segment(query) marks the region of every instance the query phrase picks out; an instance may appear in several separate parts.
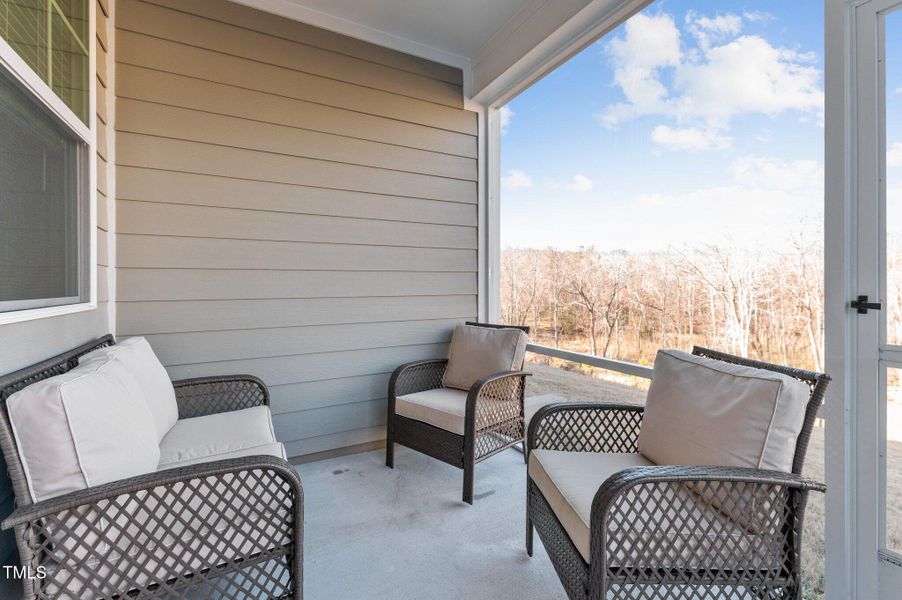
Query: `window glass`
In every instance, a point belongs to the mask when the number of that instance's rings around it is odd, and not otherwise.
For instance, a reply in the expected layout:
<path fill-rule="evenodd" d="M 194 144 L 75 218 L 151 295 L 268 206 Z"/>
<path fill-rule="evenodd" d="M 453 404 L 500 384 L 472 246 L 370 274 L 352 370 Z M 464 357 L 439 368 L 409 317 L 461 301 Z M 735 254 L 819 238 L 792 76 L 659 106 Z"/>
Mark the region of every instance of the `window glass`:
<path fill-rule="evenodd" d="M 87 287 L 80 259 L 85 247 L 81 235 L 86 211 L 82 208 L 86 185 L 82 175 L 86 152 L 86 145 L 7 76 L 0 72 L 0 216 L 0 311 L 5 311 L 76 302 L 84 295 Z"/>
<path fill-rule="evenodd" d="M 87 0 L 0 0 L 0 35 L 82 121 L 87 124 L 89 114 L 88 89 L 89 85 L 88 4 Z"/>

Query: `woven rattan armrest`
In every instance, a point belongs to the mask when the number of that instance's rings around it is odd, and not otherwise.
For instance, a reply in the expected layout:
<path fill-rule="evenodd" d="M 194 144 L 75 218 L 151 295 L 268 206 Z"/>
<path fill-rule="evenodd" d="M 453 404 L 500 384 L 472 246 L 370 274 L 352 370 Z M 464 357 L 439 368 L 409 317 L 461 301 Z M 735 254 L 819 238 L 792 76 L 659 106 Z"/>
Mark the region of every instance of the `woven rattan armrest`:
<path fill-rule="evenodd" d="M 527 453 L 533 449 L 541 449 L 582 452 L 638 453 L 638 438 L 645 407 L 634 404 L 594 402 L 567 402 L 547 405 L 538 410 L 529 423 L 527 442 Z"/>
<path fill-rule="evenodd" d="M 591 598 L 602 597 L 598 590 L 608 589 L 613 580 L 628 584 L 633 580 L 665 584 L 680 581 L 692 581 L 745 574 L 751 583 L 758 577 L 772 577 L 776 573 L 790 573 L 798 560 L 801 525 L 808 491 L 825 492 L 826 486 L 794 474 L 760 469 L 716 466 L 651 466 L 626 469 L 613 475 L 601 485 L 593 500 L 590 523 L 591 531 Z M 689 539 L 680 552 L 666 553 L 666 564 L 662 563 L 662 545 L 676 539 Z M 667 542 L 656 543 L 640 535 L 652 535 Z M 636 534 L 636 526 L 649 533 Z M 701 575 L 697 570 L 699 565 L 705 566 Z"/>
<path fill-rule="evenodd" d="M 196 417 L 265 405 L 269 405 L 269 392 L 263 381 L 253 375 L 229 375 L 192 378 L 174 381 L 173 384 L 178 405 L 179 419 Z"/>
<path fill-rule="evenodd" d="M 150 598 L 178 595 L 248 564 L 250 576 L 260 579 L 263 586 L 270 575 L 251 566 L 277 560 L 287 565 L 293 581 L 291 598 L 300 598 L 302 575 L 303 521 L 303 489 L 298 475 L 286 460 L 262 455 L 215 461 L 161 471 L 89 488 L 19 508 L 2 523 L 5 530 L 14 526 L 22 564 L 32 572 L 46 571 L 47 577 L 33 584 L 41 589 L 67 589 L 75 578 L 80 581 L 82 597 L 105 597 L 140 590 Z M 25 597 L 43 597 L 43 591 L 31 590 Z M 245 555 L 236 555 L 240 538 Z M 258 513 L 266 517 L 254 520 L 247 517 Z M 97 563 L 85 559 L 94 556 Z"/>
<path fill-rule="evenodd" d="M 465 415 L 465 427 L 469 428 L 472 424 L 475 432 L 507 418 L 523 417 L 523 394 L 526 378 L 533 374 L 525 371 L 506 371 L 493 374 L 475 381 L 468 393 Z"/>
<path fill-rule="evenodd" d="M 241 471 L 262 470 L 271 471 L 286 482 L 300 507 L 303 497 L 303 490 L 297 473 L 287 461 L 271 456 L 260 455 L 214 461 L 160 471 L 116 481 L 74 492 L 18 508 L 2 522 L 2 529 L 9 529 L 15 526 L 106 499 L 111 499 L 141 491 L 193 480 L 220 476 Z"/>
<path fill-rule="evenodd" d="M 391 401 L 396 397 L 442 387 L 442 380 L 448 364 L 448 359 L 430 359 L 411 362 L 401 365 L 394 370 L 389 381 L 389 397 Z"/>

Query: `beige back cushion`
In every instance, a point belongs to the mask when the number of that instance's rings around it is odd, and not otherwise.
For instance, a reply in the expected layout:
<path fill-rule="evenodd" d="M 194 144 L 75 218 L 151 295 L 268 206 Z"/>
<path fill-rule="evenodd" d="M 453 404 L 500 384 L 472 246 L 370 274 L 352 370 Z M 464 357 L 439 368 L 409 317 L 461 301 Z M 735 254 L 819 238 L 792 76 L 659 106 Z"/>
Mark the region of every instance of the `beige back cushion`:
<path fill-rule="evenodd" d="M 442 383 L 446 387 L 468 390 L 476 380 L 500 372 L 522 369 L 528 337 L 522 330 L 511 328 L 500 329 L 458 324 L 454 331 L 452 339 L 448 366 Z"/>
<path fill-rule="evenodd" d="M 100 357 L 116 357 L 131 374 L 140 386 L 143 398 L 152 417 L 158 443 L 178 421 L 178 408 L 172 383 L 165 369 L 153 351 L 146 339 L 142 337 L 130 337 L 112 346 L 95 350 L 81 357 L 80 363 Z"/>
<path fill-rule="evenodd" d="M 790 472 L 798 436 L 802 428 L 810 390 L 804 382 L 770 371 L 727 363 L 674 350 L 660 350 L 657 355 L 639 439 L 639 451 L 655 464 L 674 465 L 714 465 L 747 467 Z"/>
<path fill-rule="evenodd" d="M 155 471 L 159 462 L 160 453 L 152 418 L 143 400 L 138 382 L 120 362 L 111 357 L 97 357 L 81 363 L 68 373 L 35 383 L 12 395 L 7 400 L 8 412 L 32 499 L 38 501 L 109 482 Z"/>

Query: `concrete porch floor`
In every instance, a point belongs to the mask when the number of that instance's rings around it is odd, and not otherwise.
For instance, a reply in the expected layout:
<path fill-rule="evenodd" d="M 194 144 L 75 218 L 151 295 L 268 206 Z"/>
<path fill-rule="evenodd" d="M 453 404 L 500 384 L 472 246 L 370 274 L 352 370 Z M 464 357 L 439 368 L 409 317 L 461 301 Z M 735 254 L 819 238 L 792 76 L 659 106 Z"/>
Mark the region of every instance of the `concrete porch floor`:
<path fill-rule="evenodd" d="M 533 559 L 525 553 L 525 467 L 522 454 L 512 449 L 478 464 L 475 479 L 475 502 L 472 507 L 461 501 L 462 471 L 403 447 L 396 446 L 395 470 L 384 467 L 384 449 L 297 466 L 305 489 L 305 599 L 435 600 L 488 599 L 546 600 L 566 596 L 538 538 Z"/>

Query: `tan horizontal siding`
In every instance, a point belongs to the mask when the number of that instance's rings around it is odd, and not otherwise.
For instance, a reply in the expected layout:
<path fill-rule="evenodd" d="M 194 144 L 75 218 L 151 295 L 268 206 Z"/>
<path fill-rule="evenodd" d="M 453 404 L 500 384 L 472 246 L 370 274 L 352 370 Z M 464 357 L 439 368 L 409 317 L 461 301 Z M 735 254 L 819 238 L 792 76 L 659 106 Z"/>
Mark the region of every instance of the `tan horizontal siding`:
<path fill-rule="evenodd" d="M 295 215 L 251 209 L 236 209 L 120 200 L 117 209 L 117 232 L 124 233 L 192 237 L 278 241 L 315 242 L 391 246 L 399 245 L 425 247 L 476 249 L 476 227 L 428 224 L 314 215 Z"/>
<path fill-rule="evenodd" d="M 467 318 L 475 312 L 475 299 L 471 296 L 456 296 L 410 297 L 380 297 L 201 301 L 141 302 L 121 302 L 116 306 L 120 317 L 120 333 L 127 335 L 204 331 L 241 330 L 267 328 L 282 328 L 343 323 L 348 324 L 376 322 L 451 319 Z M 437 327 L 450 332 L 449 327 L 439 323 Z"/>
<path fill-rule="evenodd" d="M 315 103 L 271 93 L 243 88 L 121 63 L 117 75 L 117 95 L 121 98 L 137 98 L 157 103 L 323 132 L 472 158 L 477 156 L 476 137 L 427 126 Z"/>
<path fill-rule="evenodd" d="M 120 99 L 117 105 L 117 127 L 118 131 L 186 140 L 313 159 L 474 181 L 477 173 L 477 164 L 475 159 L 359 139 L 352 137 L 316 132 L 298 128 L 158 104 L 125 99 Z"/>
<path fill-rule="evenodd" d="M 119 0 L 116 27 L 116 213 L 115 231 L 118 335 L 146 335 L 173 378 L 251 372 L 271 386 L 277 433 L 293 455 L 378 439 L 384 420 L 387 377 L 402 362 L 445 355 L 454 324 L 477 316 L 477 118 L 462 108 L 461 76 L 456 70 L 219 0 Z M 105 167 L 110 149 L 98 147 L 98 165 Z M 105 183 L 101 203 L 109 206 Z"/>
<path fill-rule="evenodd" d="M 253 359 L 166 367 L 173 380 L 206 375 L 221 375 L 239 373 L 254 373 L 273 386 L 295 383 L 376 374 L 392 370 L 399 364 L 416 360 L 447 356 L 448 344 L 432 344 L 419 346 L 407 346 L 291 356 L 269 357 Z"/>
<path fill-rule="evenodd" d="M 289 441 L 285 443 L 287 454 L 291 458 L 338 448 L 348 447 L 380 440 L 385 438 L 385 428 L 383 424 L 378 426 L 327 435 L 322 435 L 300 440 Z"/>
<path fill-rule="evenodd" d="M 475 295 L 477 291 L 476 273 L 387 271 L 296 271 L 288 273 L 277 270 L 246 270 L 166 269 L 124 268 L 120 266 L 116 271 L 120 283 L 118 300 L 122 301 L 263 299 L 270 298 L 316 298 L 426 296 L 465 294 Z"/>
<path fill-rule="evenodd" d="M 386 418 L 386 399 L 380 399 L 326 407 L 299 412 L 280 414 L 273 424 L 277 438 L 287 441 L 293 441 L 325 435 L 339 434 L 351 428 L 355 429 L 384 425 Z"/>
<path fill-rule="evenodd" d="M 408 320 L 397 322 L 334 324 L 252 330 L 240 330 L 193 332 L 148 336 L 156 351 L 164 358 L 169 366 L 175 365 L 297 355 L 450 342 L 450 330 L 457 321 L 447 319 L 418 321 Z"/>
<path fill-rule="evenodd" d="M 117 25 L 119 29 L 135 32 L 289 69 L 319 77 L 344 82 L 458 108 L 463 108 L 461 87 L 441 80 L 400 70 L 259 32 L 249 29 L 135 0 L 120 0 Z"/>
<path fill-rule="evenodd" d="M 168 268 L 247 269 L 367 271 L 476 272 L 476 250 L 470 250 L 354 245 L 299 242 L 284 242 L 203 238 L 188 238 L 126 234 L 119 234 L 117 241 L 117 267 Z"/>
<path fill-rule="evenodd" d="M 117 33 L 117 62 L 134 65 L 312 102 L 458 132 L 475 136 L 477 132 L 477 118 L 475 113 L 392 93 L 316 76 L 280 67 L 120 29 Z"/>
<path fill-rule="evenodd" d="M 386 397 L 391 371 L 380 373 L 296 383 L 284 384 L 270 387 L 271 401 L 271 408 L 274 414 L 293 412 L 370 400 L 375 400 Z"/>
<path fill-rule="evenodd" d="M 117 165 L 136 166 L 183 172 L 234 177 L 244 179 L 358 191 L 450 201 L 460 201 L 476 196 L 476 182 L 470 181 L 334 162 L 197 142 L 121 132 L 117 133 Z"/>
<path fill-rule="evenodd" d="M 288 213 L 365 218 L 439 224 L 476 226 L 478 217 L 474 198 L 466 197 L 459 202 L 441 201 L 297 185 L 238 179 L 232 177 L 176 172 L 145 168 L 120 166 L 117 170 L 117 181 L 120 188 L 119 195 L 123 199 L 186 204 L 227 208 L 249 208 Z"/>
<path fill-rule="evenodd" d="M 108 71 L 107 64 L 106 46 L 100 40 L 100 32 L 106 29 L 102 27 L 98 27 L 98 38 L 96 42 L 95 49 L 97 60 L 96 75 L 101 85 L 106 86 L 107 84 L 107 75 Z"/>
<path fill-rule="evenodd" d="M 218 0 L 148 0 L 153 4 L 177 9 L 189 13 L 232 24 L 263 33 L 367 61 L 437 79 L 462 86 L 462 74 L 459 69 L 423 60 L 410 55 L 321 29 L 266 13 L 262 13 L 234 3 L 225 3 Z"/>
<path fill-rule="evenodd" d="M 108 199 L 102 192 L 98 191 L 97 196 L 97 227 L 105 231 L 109 231 L 109 212 Z"/>

